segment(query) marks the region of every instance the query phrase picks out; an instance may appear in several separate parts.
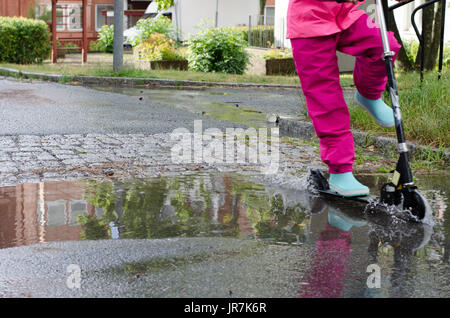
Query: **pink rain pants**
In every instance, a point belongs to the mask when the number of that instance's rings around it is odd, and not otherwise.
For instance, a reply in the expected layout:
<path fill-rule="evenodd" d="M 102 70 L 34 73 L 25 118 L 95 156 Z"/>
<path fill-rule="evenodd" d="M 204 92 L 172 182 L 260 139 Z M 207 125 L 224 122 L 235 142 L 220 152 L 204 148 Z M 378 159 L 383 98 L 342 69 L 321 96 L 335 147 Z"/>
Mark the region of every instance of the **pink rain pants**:
<path fill-rule="evenodd" d="M 291 39 L 293 54 L 302 89 L 305 97 L 309 115 L 312 120 L 315 131 L 320 140 L 320 151 L 322 161 L 328 165 L 330 173 L 343 173 L 352 171 L 352 167 L 354 159 L 354 149 L 353 136 L 350 130 L 350 116 L 339 80 L 339 71 L 336 50 L 357 57 L 353 74 L 356 87 L 361 95 L 369 99 L 379 99 L 386 87 L 387 78 L 385 64 L 382 58 L 383 48 L 379 28 L 373 27 L 373 23 L 368 14 L 364 14 L 346 29 L 338 33 L 325 36 Z M 391 50 L 395 52 L 396 56 L 401 47 L 396 40 L 392 32 L 388 32 Z"/>

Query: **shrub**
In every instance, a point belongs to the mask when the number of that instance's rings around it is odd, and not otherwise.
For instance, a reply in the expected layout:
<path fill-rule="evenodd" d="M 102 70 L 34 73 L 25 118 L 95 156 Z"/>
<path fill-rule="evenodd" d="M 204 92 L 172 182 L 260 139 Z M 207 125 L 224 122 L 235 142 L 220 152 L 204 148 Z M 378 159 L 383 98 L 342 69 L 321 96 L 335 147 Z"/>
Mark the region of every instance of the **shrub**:
<path fill-rule="evenodd" d="M 178 53 L 175 47 L 175 42 L 163 34 L 157 33 L 153 33 L 146 39 L 141 42 L 135 49 L 137 52 L 139 59 L 144 60 L 150 61 L 171 60 L 181 60 L 182 56 Z"/>
<path fill-rule="evenodd" d="M 416 64 L 415 63 L 415 58 L 417 54 L 419 47 L 419 42 L 416 40 L 407 40 L 403 41 L 404 48 L 409 59 L 412 65 Z"/>
<path fill-rule="evenodd" d="M 114 25 L 108 26 L 109 25 L 105 25 L 100 29 L 99 33 L 98 31 L 99 37 L 98 42 L 102 51 L 109 53 L 113 53 L 114 49 Z"/>
<path fill-rule="evenodd" d="M 149 38 L 152 34 L 156 33 L 163 34 L 167 37 L 175 41 L 176 41 L 179 35 L 178 31 L 175 27 L 170 19 L 164 16 L 159 16 L 158 18 L 154 18 L 142 19 L 137 22 L 136 29 L 139 35 L 131 40 L 131 43 L 134 48 L 136 46 L 144 40 Z"/>
<path fill-rule="evenodd" d="M 89 50 L 90 52 L 94 52 L 103 51 L 103 46 L 97 41 L 90 41 L 89 44 Z"/>
<path fill-rule="evenodd" d="M 418 53 L 420 44 L 418 40 L 412 39 L 408 39 L 403 41 L 404 48 L 409 59 L 412 65 L 415 65 L 416 57 Z M 444 46 L 443 62 L 443 66 L 448 67 L 446 66 L 450 66 L 450 42 L 446 42 Z M 438 67 L 438 62 L 436 62 L 436 70 Z M 438 53 L 437 58 L 438 59 L 439 58 L 439 54 Z"/>
<path fill-rule="evenodd" d="M 204 29 L 192 37 L 188 40 L 190 53 L 188 58 L 190 68 L 196 71 L 207 72 L 218 72 L 234 74 L 243 74 L 247 67 L 249 60 L 249 56 L 245 49 L 247 43 L 243 38 L 241 33 L 232 29 L 210 29 Z"/>
<path fill-rule="evenodd" d="M 50 38 L 51 38 L 49 29 L 45 21 L 15 17 L 0 17 L 0 61 L 5 62 L 22 64 L 41 63 L 45 59 L 49 57 L 51 50 Z"/>
<path fill-rule="evenodd" d="M 79 49 L 79 45 L 75 43 L 67 42 L 69 43 L 65 43 L 63 46 L 64 48 L 73 49 Z"/>

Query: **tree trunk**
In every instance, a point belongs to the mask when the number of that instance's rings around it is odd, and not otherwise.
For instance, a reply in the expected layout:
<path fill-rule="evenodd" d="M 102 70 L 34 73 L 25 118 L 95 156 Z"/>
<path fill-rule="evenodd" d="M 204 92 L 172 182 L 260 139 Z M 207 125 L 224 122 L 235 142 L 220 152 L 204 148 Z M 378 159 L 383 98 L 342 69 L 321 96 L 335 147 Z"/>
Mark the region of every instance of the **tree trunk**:
<path fill-rule="evenodd" d="M 437 11 L 435 13 L 435 4 L 431 5 L 427 7 L 423 10 L 424 20 L 424 24 L 422 27 L 422 36 L 424 41 L 424 45 L 420 47 L 417 54 L 415 63 L 416 69 L 420 69 L 421 61 L 421 53 L 423 49 L 425 51 L 424 58 L 424 70 L 433 70 L 436 64 L 437 56 L 439 48 L 441 23 L 442 5 L 443 4 L 439 3 Z"/>
<path fill-rule="evenodd" d="M 433 26 L 434 26 L 433 33 L 433 38 L 431 47 L 430 58 L 429 57 L 428 62 L 425 66 L 425 69 L 429 70 L 433 70 L 436 64 L 440 43 L 441 26 L 442 6 L 442 2 L 440 2 L 439 1 L 437 10 L 435 14 Z"/>
<path fill-rule="evenodd" d="M 413 66 L 410 60 L 409 59 L 403 44 L 403 42 L 398 29 L 394 15 L 393 11 L 390 11 L 390 30 L 393 31 L 396 38 L 400 45 L 402 46 L 398 54 L 396 61 L 401 67 L 407 71 L 409 71 L 413 70 Z"/>
<path fill-rule="evenodd" d="M 266 0 L 260 0 L 260 14 L 261 16 L 264 15 L 265 11 Z"/>

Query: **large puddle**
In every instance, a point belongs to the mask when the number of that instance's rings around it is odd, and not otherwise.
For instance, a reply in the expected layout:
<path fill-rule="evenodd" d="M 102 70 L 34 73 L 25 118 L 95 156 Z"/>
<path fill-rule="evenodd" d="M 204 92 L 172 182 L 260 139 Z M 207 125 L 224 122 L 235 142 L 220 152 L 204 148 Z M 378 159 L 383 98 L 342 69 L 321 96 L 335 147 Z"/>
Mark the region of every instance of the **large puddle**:
<path fill-rule="evenodd" d="M 127 95 L 140 100 L 144 102 L 149 101 L 164 105 L 175 107 L 183 110 L 200 114 L 218 119 L 247 125 L 256 128 L 270 126 L 267 121 L 267 114 L 271 114 L 275 113 L 283 117 L 302 116 L 302 101 L 297 90 L 269 89 L 244 89 L 222 88 L 198 88 L 190 89 L 184 88 L 180 89 L 174 88 L 138 88 L 102 87 L 93 86 L 93 89 L 105 92 L 112 92 Z"/>
<path fill-rule="evenodd" d="M 428 198 L 434 213 L 434 226 L 409 223 L 390 217 L 384 213 L 369 213 L 365 206 L 354 202 L 318 197 L 307 192 L 304 178 L 272 178 L 216 173 L 154 178 L 142 180 L 131 180 L 120 183 L 85 180 L 73 182 L 64 181 L 27 184 L 0 188 L 0 248 L 34 244 L 41 242 L 104 239 L 195 237 L 230 237 L 248 240 L 258 240 L 267 244 L 289 245 L 299 249 L 299 254 L 305 246 L 315 251 L 309 265 L 310 270 L 303 280 L 305 296 L 338 296 L 346 289 L 345 295 L 356 297 L 429 296 L 450 297 L 449 251 L 450 247 L 450 214 L 447 194 L 450 187 L 447 178 L 440 176 L 420 176 L 417 182 L 422 193 Z M 354 272 L 365 272 L 369 264 L 375 264 L 381 269 L 383 289 L 370 289 L 371 296 L 361 290 L 364 283 L 352 276 Z M 375 194 L 385 180 L 385 176 L 366 176 L 362 181 L 370 187 Z"/>

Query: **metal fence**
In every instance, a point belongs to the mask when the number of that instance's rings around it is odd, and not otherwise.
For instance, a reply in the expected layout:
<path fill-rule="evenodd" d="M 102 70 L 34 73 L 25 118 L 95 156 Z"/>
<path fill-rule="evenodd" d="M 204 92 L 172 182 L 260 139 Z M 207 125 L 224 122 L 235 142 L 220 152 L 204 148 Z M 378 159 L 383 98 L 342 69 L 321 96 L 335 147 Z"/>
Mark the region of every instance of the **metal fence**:
<path fill-rule="evenodd" d="M 267 15 L 250 15 L 249 18 L 248 28 L 247 35 L 249 45 L 254 47 L 269 48 L 274 46 L 275 39 L 274 34 L 274 27 L 275 17 Z"/>

